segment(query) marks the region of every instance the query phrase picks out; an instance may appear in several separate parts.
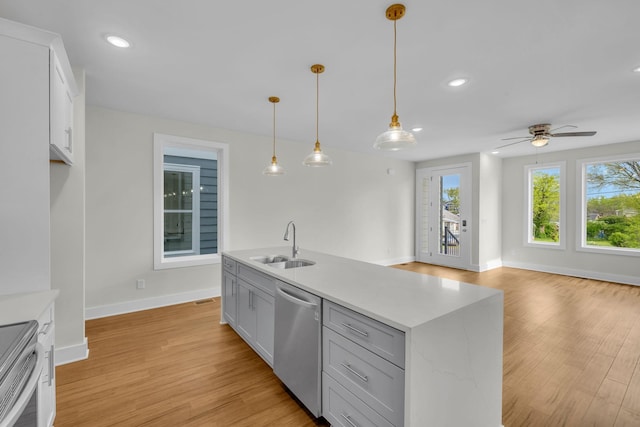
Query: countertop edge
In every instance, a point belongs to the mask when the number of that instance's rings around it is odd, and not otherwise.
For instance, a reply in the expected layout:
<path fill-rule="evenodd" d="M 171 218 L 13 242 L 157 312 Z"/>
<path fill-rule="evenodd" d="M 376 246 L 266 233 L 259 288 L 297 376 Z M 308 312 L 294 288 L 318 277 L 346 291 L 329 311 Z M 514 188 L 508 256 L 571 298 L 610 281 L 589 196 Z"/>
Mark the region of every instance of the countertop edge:
<path fill-rule="evenodd" d="M 60 291 L 56 289 L 51 290 L 5 295 L 0 295 L 0 325 L 12 324 L 29 320 L 37 320 L 47 307 L 52 304 L 59 295 Z"/>

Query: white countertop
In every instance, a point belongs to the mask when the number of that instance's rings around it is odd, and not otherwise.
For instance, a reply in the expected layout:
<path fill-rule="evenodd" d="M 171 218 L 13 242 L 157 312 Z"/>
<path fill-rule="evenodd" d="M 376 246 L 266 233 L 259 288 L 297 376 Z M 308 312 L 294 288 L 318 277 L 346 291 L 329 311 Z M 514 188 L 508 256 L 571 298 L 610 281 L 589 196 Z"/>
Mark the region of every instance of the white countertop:
<path fill-rule="evenodd" d="M 58 289 L 45 291 L 5 295 L 0 296 L 0 325 L 12 324 L 29 320 L 37 320 L 43 312 L 57 297 L 59 293 Z"/>
<path fill-rule="evenodd" d="M 503 291 L 465 283 L 449 279 L 426 275 L 301 249 L 297 258 L 315 261 L 315 265 L 289 269 L 279 269 L 251 260 L 250 257 L 269 255 L 282 255 L 291 256 L 291 247 L 281 247 L 222 252 L 227 256 L 300 288 L 378 320 L 403 331 L 408 331 L 425 323 L 502 292 Z"/>

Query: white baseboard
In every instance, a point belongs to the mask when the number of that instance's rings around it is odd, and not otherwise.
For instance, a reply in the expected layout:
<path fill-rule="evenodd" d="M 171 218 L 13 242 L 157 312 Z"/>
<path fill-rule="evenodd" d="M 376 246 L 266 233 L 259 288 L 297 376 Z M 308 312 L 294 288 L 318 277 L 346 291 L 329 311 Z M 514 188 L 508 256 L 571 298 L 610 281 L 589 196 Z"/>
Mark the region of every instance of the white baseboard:
<path fill-rule="evenodd" d="M 220 288 L 210 289 L 192 291 L 183 293 L 153 297 L 138 300 L 126 301 L 119 303 L 90 307 L 86 307 L 85 312 L 85 319 L 87 320 L 134 312 L 139 311 L 156 308 L 220 296 Z"/>
<path fill-rule="evenodd" d="M 488 262 L 478 268 L 477 272 L 482 272 L 490 270 L 504 266 L 503 265 L 503 263 L 501 259 L 496 259 Z"/>
<path fill-rule="evenodd" d="M 403 257 L 392 259 L 383 260 L 372 262 L 375 264 L 386 266 L 401 264 L 405 263 L 414 262 L 416 257 L 412 256 L 407 256 L 409 257 Z"/>
<path fill-rule="evenodd" d="M 56 347 L 55 352 L 55 362 L 56 366 L 62 365 L 78 361 L 87 359 L 89 354 L 88 343 L 87 339 L 85 336 L 83 343 L 75 345 L 63 347 Z"/>
<path fill-rule="evenodd" d="M 630 276 L 607 273 L 579 269 L 575 269 L 551 266 L 525 263 L 519 262 L 503 261 L 503 267 L 509 267 L 530 270 L 577 277 L 604 281 L 625 284 L 640 286 L 640 276 Z"/>

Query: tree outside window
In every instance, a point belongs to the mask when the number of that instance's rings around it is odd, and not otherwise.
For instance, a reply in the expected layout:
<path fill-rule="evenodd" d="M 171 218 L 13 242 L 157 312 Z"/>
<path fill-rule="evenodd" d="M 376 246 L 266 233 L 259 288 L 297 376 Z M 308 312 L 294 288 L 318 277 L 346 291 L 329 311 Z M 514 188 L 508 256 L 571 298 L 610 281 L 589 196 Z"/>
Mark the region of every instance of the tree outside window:
<path fill-rule="evenodd" d="M 564 248 L 563 211 L 564 207 L 563 198 L 563 185 L 564 163 L 556 163 L 542 166 L 536 165 L 526 167 L 527 175 L 527 228 L 526 243 L 534 245 L 544 245 L 559 248 Z"/>
<path fill-rule="evenodd" d="M 620 249 L 640 252 L 640 160 L 631 160 L 587 163 L 584 167 L 585 185 L 584 235 L 586 239 L 586 247 L 595 247 L 605 249 Z"/>

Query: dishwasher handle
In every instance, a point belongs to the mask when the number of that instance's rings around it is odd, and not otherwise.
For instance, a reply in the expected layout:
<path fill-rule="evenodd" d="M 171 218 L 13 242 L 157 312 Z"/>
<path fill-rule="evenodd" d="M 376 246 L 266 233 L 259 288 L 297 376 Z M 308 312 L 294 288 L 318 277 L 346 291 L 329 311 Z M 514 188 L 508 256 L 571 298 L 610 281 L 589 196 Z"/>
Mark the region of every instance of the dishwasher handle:
<path fill-rule="evenodd" d="M 300 305 L 306 308 L 313 309 L 317 308 L 318 304 L 304 300 L 297 296 L 293 295 L 281 288 L 277 286 L 277 291 L 279 295 L 291 302 L 295 304 Z"/>

